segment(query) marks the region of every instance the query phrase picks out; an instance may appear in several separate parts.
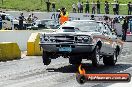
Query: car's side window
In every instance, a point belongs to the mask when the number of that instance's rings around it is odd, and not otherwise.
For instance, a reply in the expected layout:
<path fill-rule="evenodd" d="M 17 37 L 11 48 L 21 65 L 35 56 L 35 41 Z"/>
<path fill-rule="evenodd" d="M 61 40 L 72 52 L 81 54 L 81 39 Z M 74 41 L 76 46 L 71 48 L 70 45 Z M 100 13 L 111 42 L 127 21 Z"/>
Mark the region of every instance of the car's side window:
<path fill-rule="evenodd" d="M 104 35 L 108 35 L 108 32 L 105 27 L 104 24 L 100 23 L 99 26 L 101 30 L 101 33 Z"/>
<path fill-rule="evenodd" d="M 112 34 L 109 27 L 107 26 L 109 25 L 105 25 L 105 30 L 106 28 L 107 35 L 112 35 Z"/>

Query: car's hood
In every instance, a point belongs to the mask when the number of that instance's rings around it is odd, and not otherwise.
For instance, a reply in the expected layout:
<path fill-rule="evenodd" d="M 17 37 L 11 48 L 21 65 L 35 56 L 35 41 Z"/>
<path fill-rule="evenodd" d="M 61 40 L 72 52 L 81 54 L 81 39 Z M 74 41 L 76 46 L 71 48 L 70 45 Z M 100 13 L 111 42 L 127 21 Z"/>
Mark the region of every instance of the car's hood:
<path fill-rule="evenodd" d="M 98 32 L 53 32 L 49 33 L 45 33 L 45 34 L 52 35 L 87 35 L 91 36 L 96 35 L 100 35 L 102 33 Z"/>

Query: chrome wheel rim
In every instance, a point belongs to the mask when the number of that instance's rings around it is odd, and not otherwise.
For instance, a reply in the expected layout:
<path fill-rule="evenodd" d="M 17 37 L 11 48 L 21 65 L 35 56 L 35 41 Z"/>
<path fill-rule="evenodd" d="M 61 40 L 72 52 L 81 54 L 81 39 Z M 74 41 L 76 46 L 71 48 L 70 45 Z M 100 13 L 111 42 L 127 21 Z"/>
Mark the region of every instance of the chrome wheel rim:
<path fill-rule="evenodd" d="M 99 49 L 97 48 L 96 52 L 96 56 L 97 62 L 99 65 L 100 58 Z"/>
<path fill-rule="evenodd" d="M 117 60 L 117 55 L 115 51 L 114 56 L 114 61 L 116 64 Z"/>

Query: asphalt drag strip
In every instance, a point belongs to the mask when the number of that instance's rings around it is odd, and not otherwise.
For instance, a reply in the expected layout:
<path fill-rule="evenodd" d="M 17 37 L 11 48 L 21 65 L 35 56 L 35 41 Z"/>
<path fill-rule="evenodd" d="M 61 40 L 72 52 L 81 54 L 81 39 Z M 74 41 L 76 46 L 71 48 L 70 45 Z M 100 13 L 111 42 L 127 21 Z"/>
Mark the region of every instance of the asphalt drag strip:
<path fill-rule="evenodd" d="M 42 62 L 42 58 L 40 56 L 28 57 L 27 56 L 20 60 L 17 60 L 5 62 L 0 62 L 0 87 L 108 87 L 114 87 L 114 85 L 119 85 L 119 87 L 120 87 L 120 84 L 118 83 L 96 83 L 89 82 L 82 85 L 78 84 L 76 80 L 76 74 L 78 71 L 78 69 L 74 66 L 69 64 L 67 59 L 62 58 L 62 57 L 57 59 L 53 59 L 51 64 L 48 66 L 44 66 Z M 83 64 L 82 66 L 86 71 L 86 73 L 128 73 L 132 74 L 132 43 L 130 42 L 126 42 L 124 46 L 124 48 L 121 57 L 118 61 L 116 65 L 117 66 L 104 66 L 102 62 L 98 68 L 96 68 L 91 65 L 91 61 L 89 61 L 83 60 Z M 127 86 L 128 85 L 124 86 L 127 87 Z"/>

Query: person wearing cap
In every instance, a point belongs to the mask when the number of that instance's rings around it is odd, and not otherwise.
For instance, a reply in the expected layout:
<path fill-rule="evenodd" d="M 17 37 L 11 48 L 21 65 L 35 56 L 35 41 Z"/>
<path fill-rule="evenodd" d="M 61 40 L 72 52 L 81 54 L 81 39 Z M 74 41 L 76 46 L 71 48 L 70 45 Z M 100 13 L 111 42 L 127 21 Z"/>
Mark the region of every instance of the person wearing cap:
<path fill-rule="evenodd" d="M 68 15 L 69 17 L 69 14 L 66 10 L 66 8 L 62 8 L 58 17 L 59 17 L 59 21 L 61 25 L 66 21 L 70 20 L 69 19 Z"/>

